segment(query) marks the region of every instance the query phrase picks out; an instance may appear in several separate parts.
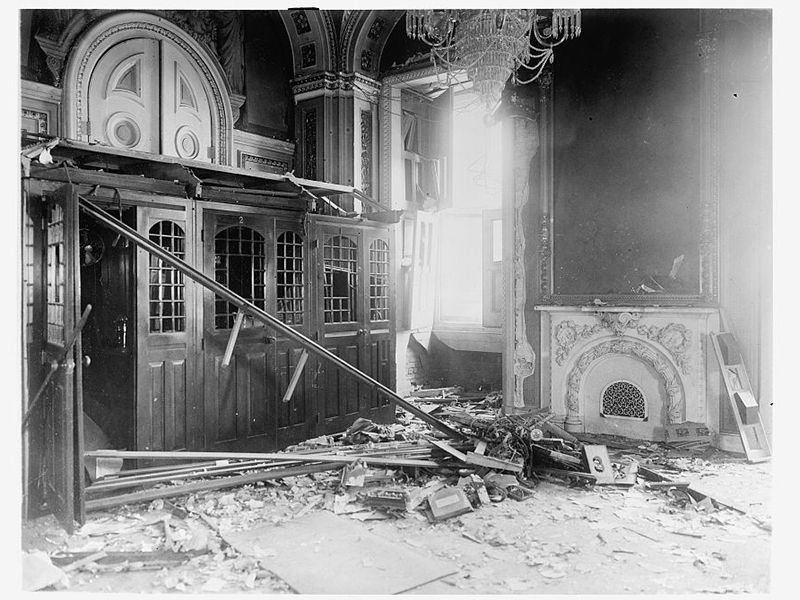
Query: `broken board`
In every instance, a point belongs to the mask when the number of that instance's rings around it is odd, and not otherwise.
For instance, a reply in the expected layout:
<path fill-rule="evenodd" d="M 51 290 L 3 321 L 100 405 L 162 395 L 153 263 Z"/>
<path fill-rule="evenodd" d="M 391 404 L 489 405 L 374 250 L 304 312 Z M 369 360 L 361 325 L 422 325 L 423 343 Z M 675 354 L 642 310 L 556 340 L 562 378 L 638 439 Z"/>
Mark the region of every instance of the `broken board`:
<path fill-rule="evenodd" d="M 223 539 L 240 553 L 259 559 L 264 567 L 282 579 L 299 594 L 333 594 L 338 595 L 371 594 L 376 595 L 400 593 L 457 572 L 457 565 L 415 552 L 403 543 L 391 542 L 373 534 L 360 523 L 321 511 L 277 525 L 267 524 L 239 532 L 223 533 Z"/>
<path fill-rule="evenodd" d="M 740 437 L 748 462 L 762 462 L 770 459 L 771 453 L 769 444 L 758 409 L 758 404 L 753 392 L 742 357 L 735 339 L 731 333 L 710 333 L 711 337 L 729 399 L 732 412 L 736 422 Z"/>

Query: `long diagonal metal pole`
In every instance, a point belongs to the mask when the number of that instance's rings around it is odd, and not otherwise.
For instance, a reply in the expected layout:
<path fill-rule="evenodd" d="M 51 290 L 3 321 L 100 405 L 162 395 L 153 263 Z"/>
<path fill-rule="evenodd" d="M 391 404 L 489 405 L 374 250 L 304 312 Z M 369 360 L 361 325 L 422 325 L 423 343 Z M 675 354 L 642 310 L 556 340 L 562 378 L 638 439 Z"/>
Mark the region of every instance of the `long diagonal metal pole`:
<path fill-rule="evenodd" d="M 465 440 L 466 436 L 402 398 L 394 391 L 348 363 L 308 337 L 288 326 L 281 321 L 202 273 L 102 210 L 83 196 L 79 196 L 79 205 L 81 210 L 173 267 L 220 297 L 234 304 L 254 318 L 277 330 L 306 349 L 327 360 L 362 383 L 379 391 L 391 401 L 455 440 Z"/>

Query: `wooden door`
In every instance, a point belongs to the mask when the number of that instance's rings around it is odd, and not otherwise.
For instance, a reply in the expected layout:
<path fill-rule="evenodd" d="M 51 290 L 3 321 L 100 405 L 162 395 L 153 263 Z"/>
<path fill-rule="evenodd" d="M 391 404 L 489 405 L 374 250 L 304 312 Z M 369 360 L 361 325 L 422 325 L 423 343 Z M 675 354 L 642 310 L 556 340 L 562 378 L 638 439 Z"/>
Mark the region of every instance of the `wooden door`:
<path fill-rule="evenodd" d="M 379 284 L 373 288 L 382 298 L 370 309 L 370 296 L 368 251 L 375 239 L 360 228 L 320 224 L 317 232 L 316 261 L 318 276 L 317 294 L 319 310 L 319 340 L 326 349 L 360 370 L 375 378 L 391 379 L 390 372 L 381 373 L 382 366 L 393 364 L 393 355 L 382 354 L 388 351 L 385 341 L 389 319 L 384 319 L 389 309 L 389 298 L 385 298 L 386 306 L 382 307 L 383 289 Z M 315 362 L 315 384 L 318 390 L 318 405 L 322 418 L 322 432 L 333 433 L 342 431 L 359 416 L 377 420 L 388 420 L 391 414 L 382 401 L 378 402 L 374 391 L 325 360 Z M 383 262 L 383 247 L 376 243 L 376 254 Z M 374 317 L 375 335 L 372 343 L 370 316 Z"/>
<path fill-rule="evenodd" d="M 136 445 L 138 450 L 164 450 L 199 449 L 202 445 L 202 412 L 197 397 L 194 372 L 195 320 L 194 297 L 198 286 L 175 269 L 139 247 L 137 251 L 137 317 L 136 321 L 137 361 Z M 137 227 L 140 234 L 191 265 L 194 261 L 189 224 L 185 210 L 143 207 L 138 209 Z"/>
<path fill-rule="evenodd" d="M 209 450 L 264 450 L 276 444 L 276 398 L 279 392 L 276 374 L 276 334 L 262 323 L 245 316 L 228 367 L 222 364 L 227 344 L 236 319 L 237 307 L 205 289 L 203 295 L 203 332 L 205 446 Z M 274 299 L 275 263 L 273 250 L 274 240 L 274 218 L 245 212 L 235 214 L 205 210 L 203 220 L 203 266 L 207 275 L 265 311 Z"/>
<path fill-rule="evenodd" d="M 110 48 L 96 64 L 89 83 L 88 104 L 89 138 L 118 148 L 157 153 L 160 149 L 160 126 L 158 106 L 160 92 L 159 71 L 159 41 L 148 38 L 136 38 L 119 43 Z"/>
<path fill-rule="evenodd" d="M 173 45 L 164 43 L 162 47 L 161 58 L 161 102 L 162 134 L 161 153 L 182 158 L 209 162 L 213 156 L 211 129 L 212 123 L 210 106 L 207 95 L 197 71 Z"/>
<path fill-rule="evenodd" d="M 389 388 L 394 389 L 395 381 L 395 358 L 394 354 L 395 336 L 395 319 L 393 301 L 395 296 L 394 287 L 390 274 L 393 267 L 390 262 L 390 238 L 388 230 L 365 230 L 364 260 L 366 281 L 364 288 L 365 324 L 364 355 L 363 362 L 369 375 Z M 368 395 L 366 409 L 371 419 L 385 422 L 393 419 L 394 410 L 385 395 L 372 391 Z"/>
<path fill-rule="evenodd" d="M 43 443 L 44 453 L 42 464 L 45 502 L 62 525 L 71 533 L 74 527 L 74 518 L 83 523 L 82 422 L 81 371 L 81 352 L 80 340 L 62 362 L 67 341 L 71 337 L 79 318 L 80 289 L 77 192 L 72 185 L 61 187 L 47 202 L 44 218 L 44 241 L 46 256 L 43 264 L 45 287 L 44 360 L 48 365 L 58 360 L 58 366 L 40 402 L 43 415 Z"/>
<path fill-rule="evenodd" d="M 302 227 L 302 223 L 280 219 L 276 221 L 275 270 L 275 306 L 269 312 L 291 327 L 307 336 L 311 330 L 309 298 L 308 257 L 308 241 Z M 313 360 L 309 354 L 297 385 L 289 398 L 284 403 L 283 398 L 304 350 L 296 343 L 276 333 L 277 387 L 276 405 L 277 425 L 277 447 L 281 448 L 317 436 L 317 424 L 314 395 L 310 383 L 313 371 Z"/>

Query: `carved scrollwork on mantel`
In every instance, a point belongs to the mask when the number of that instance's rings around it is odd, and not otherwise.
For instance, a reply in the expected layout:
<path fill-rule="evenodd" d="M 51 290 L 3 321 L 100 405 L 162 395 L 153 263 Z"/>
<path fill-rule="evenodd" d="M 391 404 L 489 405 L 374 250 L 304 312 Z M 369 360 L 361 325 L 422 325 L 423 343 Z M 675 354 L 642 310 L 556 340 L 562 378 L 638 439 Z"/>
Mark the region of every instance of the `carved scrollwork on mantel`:
<path fill-rule="evenodd" d="M 580 355 L 567 378 L 567 395 L 566 399 L 567 417 L 565 424 L 569 427 L 580 425 L 580 390 L 583 377 L 592 363 L 604 356 L 615 354 L 632 356 L 652 366 L 663 379 L 668 397 L 666 418 L 668 423 L 677 423 L 682 422 L 685 402 L 683 388 L 680 382 L 680 376 L 669 361 L 657 351 L 638 341 L 631 339 L 620 339 L 603 342 L 593 346 Z"/>
<path fill-rule="evenodd" d="M 600 332 L 603 328 L 601 324 L 579 326 L 571 319 L 566 321 L 561 321 L 554 329 L 554 339 L 556 347 L 555 358 L 557 364 L 562 365 L 566 360 L 570 352 L 578 341 L 589 338 Z"/>
<path fill-rule="evenodd" d="M 637 328 L 637 333 L 649 339 L 658 343 L 668 350 L 683 374 L 688 374 L 687 354 L 691 343 L 691 331 L 685 326 L 678 323 L 670 323 L 662 327 L 654 325 L 649 326 L 641 325 Z"/>
<path fill-rule="evenodd" d="M 595 314 L 599 319 L 603 327 L 611 330 L 618 337 L 624 335 L 627 329 L 636 327 L 642 314 L 635 312 L 597 312 Z"/>
<path fill-rule="evenodd" d="M 639 324 L 643 314 L 636 312 L 598 312 L 594 314 L 600 322 L 593 325 L 585 324 L 580 326 L 571 320 L 561 321 L 553 327 L 553 334 L 556 363 L 560 366 L 564 364 L 572 350 L 579 341 L 587 339 L 608 329 L 618 338 L 634 332 L 661 345 L 671 355 L 683 375 L 690 373 L 688 355 L 691 344 L 691 332 L 685 325 L 672 322 L 662 326 Z M 633 332 L 627 332 L 633 328 Z"/>

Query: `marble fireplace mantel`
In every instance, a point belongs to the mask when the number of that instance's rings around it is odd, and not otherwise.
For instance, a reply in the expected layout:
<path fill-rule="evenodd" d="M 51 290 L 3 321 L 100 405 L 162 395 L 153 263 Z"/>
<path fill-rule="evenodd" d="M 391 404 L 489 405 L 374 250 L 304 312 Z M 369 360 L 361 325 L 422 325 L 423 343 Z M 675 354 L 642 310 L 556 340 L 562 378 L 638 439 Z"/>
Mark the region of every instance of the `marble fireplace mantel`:
<path fill-rule="evenodd" d="M 535 306 L 541 317 L 541 406 L 548 406 L 569 432 L 606 433 L 641 439 L 662 439 L 664 425 L 689 421 L 706 423 L 713 432 L 717 430 L 717 404 L 707 399 L 718 397 L 718 381 L 708 375 L 713 357 L 709 356 L 708 333 L 720 329 L 717 308 L 649 306 Z M 628 416 L 628 406 L 637 408 Z"/>

